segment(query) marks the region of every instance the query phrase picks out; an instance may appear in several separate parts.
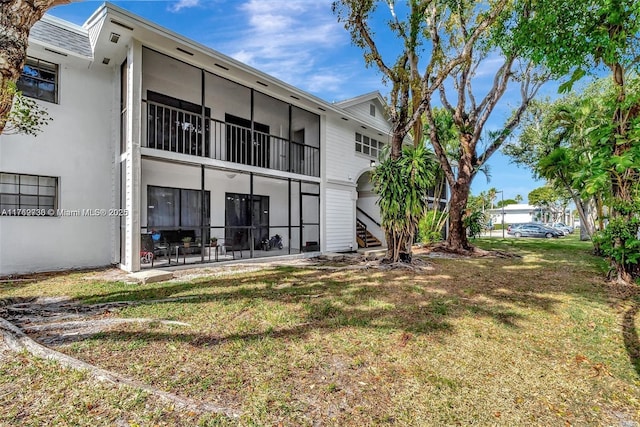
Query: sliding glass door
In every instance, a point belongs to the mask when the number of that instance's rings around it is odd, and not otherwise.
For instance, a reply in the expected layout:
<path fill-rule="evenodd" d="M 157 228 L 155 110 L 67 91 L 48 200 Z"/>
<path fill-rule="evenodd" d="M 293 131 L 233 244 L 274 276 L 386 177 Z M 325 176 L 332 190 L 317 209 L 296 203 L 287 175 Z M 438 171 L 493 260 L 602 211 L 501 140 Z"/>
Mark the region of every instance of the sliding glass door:
<path fill-rule="evenodd" d="M 259 249 L 263 240 L 269 238 L 269 196 L 253 195 L 252 199 L 249 194 L 226 193 L 225 198 L 225 237 L 226 243 L 232 245 L 235 249 L 249 250 L 252 235 L 253 241 L 254 249 Z M 250 232 L 253 226 L 253 233 Z"/>
<path fill-rule="evenodd" d="M 148 227 L 168 228 L 172 227 L 179 228 L 185 228 L 196 229 L 196 237 L 201 237 L 201 230 L 198 228 L 201 226 L 202 194 L 201 190 L 194 190 L 153 186 L 148 186 L 147 221 Z M 204 209 L 204 226 L 210 225 L 210 195 L 209 191 L 205 191 Z"/>

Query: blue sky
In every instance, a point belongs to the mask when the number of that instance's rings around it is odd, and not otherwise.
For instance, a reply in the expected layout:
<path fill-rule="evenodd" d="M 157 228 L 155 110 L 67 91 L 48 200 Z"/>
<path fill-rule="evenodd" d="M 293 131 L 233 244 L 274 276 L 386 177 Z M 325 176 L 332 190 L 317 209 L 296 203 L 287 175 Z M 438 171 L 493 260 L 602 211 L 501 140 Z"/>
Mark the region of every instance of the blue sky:
<path fill-rule="evenodd" d="M 330 102 L 346 99 L 376 90 L 385 95 L 389 92 L 376 69 L 365 67 L 361 50 L 351 45 L 349 35 L 331 11 L 331 0 L 180 0 L 176 1 L 116 1 L 112 3 L 254 67 Z M 520 193 L 526 202 L 528 192 L 544 184 L 534 181 L 529 171 L 515 166 L 499 152 L 490 158 L 491 179 L 489 183 L 483 175 L 477 175 L 472 187 L 473 195 L 492 187 L 504 191 L 504 199 L 513 198 Z M 83 1 L 55 7 L 48 13 L 80 25 L 102 4 L 94 1 Z M 488 125 L 495 129 L 504 121 L 518 100 L 519 88 L 512 85 Z M 479 76 L 478 87 L 493 80 L 489 60 L 487 69 Z M 380 44 L 383 52 L 393 52 L 393 39 L 387 39 Z M 383 19 L 389 10 L 381 8 L 376 28 L 383 33 Z M 549 85 L 541 90 L 541 95 L 555 97 L 555 85 Z"/>

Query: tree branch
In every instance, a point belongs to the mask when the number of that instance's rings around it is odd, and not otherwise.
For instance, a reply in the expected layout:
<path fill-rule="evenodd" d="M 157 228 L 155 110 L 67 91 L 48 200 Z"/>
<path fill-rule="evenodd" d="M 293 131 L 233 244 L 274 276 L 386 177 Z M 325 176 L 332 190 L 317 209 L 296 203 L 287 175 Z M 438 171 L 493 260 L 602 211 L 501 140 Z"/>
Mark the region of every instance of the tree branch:
<path fill-rule="evenodd" d="M 498 149 L 519 123 L 530 102 L 536 95 L 541 86 L 548 80 L 548 74 L 539 77 L 533 76 L 533 64 L 529 63 L 526 68 L 521 86 L 521 103 L 516 111 L 505 125 L 499 136 L 493 141 L 492 141 L 483 154 L 478 157 L 477 163 L 477 167 L 482 166 L 494 152 Z"/>

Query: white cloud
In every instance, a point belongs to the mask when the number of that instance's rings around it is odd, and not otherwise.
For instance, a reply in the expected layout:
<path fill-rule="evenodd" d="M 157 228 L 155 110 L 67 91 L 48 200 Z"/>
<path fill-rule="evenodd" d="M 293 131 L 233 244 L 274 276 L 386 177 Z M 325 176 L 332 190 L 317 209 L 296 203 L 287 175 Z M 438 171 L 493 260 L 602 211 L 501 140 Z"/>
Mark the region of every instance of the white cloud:
<path fill-rule="evenodd" d="M 198 6 L 200 2 L 199 0 L 178 0 L 178 1 L 170 6 L 169 5 L 169 10 L 173 12 L 178 12 L 182 10 L 182 9 L 194 7 Z"/>
<path fill-rule="evenodd" d="M 289 83 L 312 92 L 319 92 L 318 88 L 325 90 L 330 87 L 337 91 L 340 81 L 340 74 L 327 66 L 326 61 L 331 60 L 333 50 L 349 44 L 348 36 L 331 11 L 331 0 L 310 1 L 306 0 L 249 0 L 238 7 L 248 25 L 222 47 L 234 58 L 250 65 Z M 341 61 L 335 57 L 336 62 Z"/>

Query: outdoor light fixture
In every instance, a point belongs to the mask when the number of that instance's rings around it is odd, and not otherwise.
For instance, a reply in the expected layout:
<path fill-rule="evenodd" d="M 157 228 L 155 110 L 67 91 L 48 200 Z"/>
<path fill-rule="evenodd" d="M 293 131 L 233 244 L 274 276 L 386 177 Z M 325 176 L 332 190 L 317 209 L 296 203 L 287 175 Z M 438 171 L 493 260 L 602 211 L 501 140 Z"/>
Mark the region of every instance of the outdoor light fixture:
<path fill-rule="evenodd" d="M 375 160 L 371 160 L 370 163 L 370 167 L 372 168 L 376 166 L 376 162 Z"/>
<path fill-rule="evenodd" d="M 119 40 L 120 36 L 121 35 L 113 32 L 111 32 L 110 35 L 109 40 L 113 43 L 117 43 Z"/>

